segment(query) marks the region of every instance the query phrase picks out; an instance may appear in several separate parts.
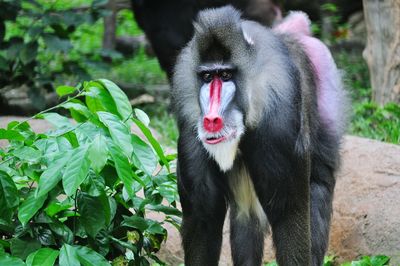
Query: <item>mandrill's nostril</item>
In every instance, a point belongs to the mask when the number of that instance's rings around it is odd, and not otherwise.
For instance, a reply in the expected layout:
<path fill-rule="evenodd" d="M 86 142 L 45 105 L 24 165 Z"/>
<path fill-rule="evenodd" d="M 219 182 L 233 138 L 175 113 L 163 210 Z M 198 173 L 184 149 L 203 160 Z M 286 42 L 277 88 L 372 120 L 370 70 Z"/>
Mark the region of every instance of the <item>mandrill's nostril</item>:
<path fill-rule="evenodd" d="M 209 115 L 204 117 L 203 124 L 205 129 L 210 132 L 217 132 L 221 130 L 223 126 L 223 121 L 221 117 L 219 116 L 215 116 Z"/>

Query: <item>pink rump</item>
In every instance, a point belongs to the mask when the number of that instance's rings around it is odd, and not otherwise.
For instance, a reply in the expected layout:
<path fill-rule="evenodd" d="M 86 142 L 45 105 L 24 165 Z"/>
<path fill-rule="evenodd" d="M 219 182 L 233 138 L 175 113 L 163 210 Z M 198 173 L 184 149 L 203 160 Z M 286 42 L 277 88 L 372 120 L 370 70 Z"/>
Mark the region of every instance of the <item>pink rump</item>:
<path fill-rule="evenodd" d="M 310 27 L 311 22 L 306 14 L 302 12 L 292 12 L 278 25 L 272 29 L 276 32 L 288 34 L 293 36 L 303 45 L 304 49 L 315 69 L 317 81 L 318 111 L 323 122 L 334 132 L 338 133 L 341 129 L 342 125 L 340 123 L 343 119 L 340 117 L 343 110 L 340 110 L 343 99 L 344 92 L 343 91 L 339 72 L 329 50 L 326 45 L 316 38 L 312 37 Z"/>

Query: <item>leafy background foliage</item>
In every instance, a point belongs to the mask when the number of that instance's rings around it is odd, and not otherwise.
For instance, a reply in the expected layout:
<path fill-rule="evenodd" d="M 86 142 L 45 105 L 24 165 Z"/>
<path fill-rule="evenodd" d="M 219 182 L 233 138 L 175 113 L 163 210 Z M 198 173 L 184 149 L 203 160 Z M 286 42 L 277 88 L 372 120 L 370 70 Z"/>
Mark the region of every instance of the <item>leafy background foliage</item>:
<path fill-rule="evenodd" d="M 178 196 L 176 188 L 176 177 L 171 170 L 175 166 L 170 162 L 175 159 L 175 155 L 166 155 L 161 147 L 148 128 L 149 119 L 145 113 L 137 108 L 133 110 L 126 96 L 115 84 L 108 80 L 97 80 L 82 83 L 75 87 L 63 86 L 57 88 L 58 96 L 70 95 L 66 101 L 46 111 L 41 112 L 34 118 L 43 118 L 53 125 L 54 129 L 42 134 L 37 134 L 32 131 L 27 121 L 10 123 L 6 129 L 0 129 L 0 139 L 9 139 L 10 145 L 5 149 L 0 151 L 3 160 L 0 165 L 0 234 L 4 236 L 0 241 L 0 265 L 52 265 L 56 262 L 61 265 L 110 265 L 109 261 L 133 265 L 147 265 L 151 262 L 160 262 L 155 254 L 168 235 L 162 224 L 167 222 L 179 227 L 181 212 L 175 207 Z M 148 210 L 164 213 L 164 220 L 156 221 L 146 218 Z M 52 111 L 60 108 L 68 110 L 73 120 Z M 139 128 L 143 136 L 129 133 L 133 123 Z"/>
<path fill-rule="evenodd" d="M 48 1 L 2 0 L 0 4 L 0 21 L 4 29 L 1 36 L 0 55 L 0 87 L 9 86 L 16 87 L 24 85 L 28 86 L 30 94 L 38 108 L 44 108 L 45 104 L 44 95 L 39 91 L 43 89 L 52 90 L 52 85 L 56 79 L 62 82 L 67 76 L 69 80 L 74 77 L 78 80 L 88 79 L 90 75 L 87 70 L 87 64 L 101 64 L 98 56 L 102 54 L 97 50 L 87 51 L 73 49 L 77 30 L 81 25 L 92 24 L 107 13 L 101 8 L 107 1 L 98 0 L 94 1 L 86 8 L 85 12 L 80 12 L 64 5 L 60 5 L 58 1 L 46 2 Z"/>

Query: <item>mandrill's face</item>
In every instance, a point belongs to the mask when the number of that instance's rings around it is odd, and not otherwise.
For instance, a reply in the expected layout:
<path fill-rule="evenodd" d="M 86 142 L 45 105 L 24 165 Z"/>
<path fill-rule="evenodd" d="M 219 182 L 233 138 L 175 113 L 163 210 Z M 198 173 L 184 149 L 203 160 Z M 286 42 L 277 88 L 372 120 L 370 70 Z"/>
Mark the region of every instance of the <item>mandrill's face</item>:
<path fill-rule="evenodd" d="M 241 136 L 244 132 L 243 116 L 238 107 L 235 100 L 236 93 L 235 74 L 235 70 L 231 65 L 211 64 L 201 66 L 198 74 L 202 84 L 200 90 L 199 97 L 199 101 L 201 109 L 201 114 L 198 125 L 198 135 L 204 146 L 207 150 L 220 166 L 221 170 L 226 171 L 232 167 L 236 154 L 238 144 Z"/>

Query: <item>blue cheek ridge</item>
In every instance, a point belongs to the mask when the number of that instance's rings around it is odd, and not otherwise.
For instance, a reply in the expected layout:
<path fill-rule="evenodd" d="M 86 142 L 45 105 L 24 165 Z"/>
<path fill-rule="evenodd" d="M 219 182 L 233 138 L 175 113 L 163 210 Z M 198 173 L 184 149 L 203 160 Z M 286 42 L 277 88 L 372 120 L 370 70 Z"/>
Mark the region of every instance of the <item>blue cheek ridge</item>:
<path fill-rule="evenodd" d="M 236 89 L 234 82 L 230 81 L 226 81 L 228 82 L 223 82 L 222 88 L 221 99 L 220 113 L 222 113 L 226 110 L 228 106 L 232 101 L 234 97 Z"/>
<path fill-rule="evenodd" d="M 227 108 L 232 101 L 234 97 L 236 89 L 234 82 L 230 81 L 225 81 L 227 82 L 223 82 L 221 92 L 221 103 L 219 111 L 221 115 Z M 209 110 L 210 106 L 209 108 L 210 102 L 209 103 L 210 95 L 210 85 L 208 82 L 207 84 L 203 84 L 200 89 L 200 106 L 203 114 L 207 114 Z"/>
<path fill-rule="evenodd" d="M 210 91 L 209 87 L 210 85 L 209 83 L 207 84 L 203 84 L 201 88 L 200 89 L 200 106 L 203 114 L 205 114 L 208 112 L 209 108 L 209 103 Z"/>

